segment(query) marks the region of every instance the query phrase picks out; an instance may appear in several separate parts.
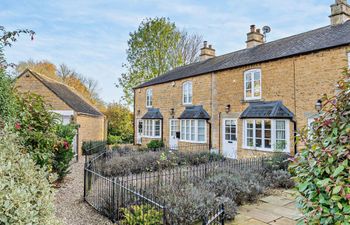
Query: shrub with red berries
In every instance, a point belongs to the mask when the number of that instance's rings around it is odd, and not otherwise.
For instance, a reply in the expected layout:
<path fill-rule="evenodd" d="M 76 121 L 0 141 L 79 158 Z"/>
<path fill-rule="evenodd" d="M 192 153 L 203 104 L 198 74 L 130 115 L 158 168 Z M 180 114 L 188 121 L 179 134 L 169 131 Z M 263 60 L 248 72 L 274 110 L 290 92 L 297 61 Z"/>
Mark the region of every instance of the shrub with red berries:
<path fill-rule="evenodd" d="M 299 224 L 350 224 L 350 141 L 350 75 L 347 70 L 344 74 L 344 78 L 339 81 L 337 95 L 333 97 L 323 96 L 323 108 L 319 118 L 315 119 L 310 128 L 304 129 L 300 135 L 300 140 L 304 147 L 295 157 L 290 166 L 290 170 L 294 177 L 300 195 L 298 198 L 298 206 L 304 214 L 305 218 L 301 220 Z"/>

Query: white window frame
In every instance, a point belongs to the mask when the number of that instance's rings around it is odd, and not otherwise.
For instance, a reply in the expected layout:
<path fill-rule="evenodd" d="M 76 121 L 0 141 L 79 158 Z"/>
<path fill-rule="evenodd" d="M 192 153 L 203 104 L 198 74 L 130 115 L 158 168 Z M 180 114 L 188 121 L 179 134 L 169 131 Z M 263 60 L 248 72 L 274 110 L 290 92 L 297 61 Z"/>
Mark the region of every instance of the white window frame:
<path fill-rule="evenodd" d="M 146 107 L 148 108 L 152 107 L 153 103 L 153 93 L 152 89 L 147 89 L 146 92 Z"/>
<path fill-rule="evenodd" d="M 193 100 L 193 86 L 191 81 L 188 81 L 184 82 L 182 87 L 183 87 L 182 101 L 184 105 L 191 105 Z"/>
<path fill-rule="evenodd" d="M 262 74 L 261 69 L 251 69 L 253 70 L 248 70 L 244 72 L 244 100 L 258 100 L 262 98 Z M 260 76 L 260 88 L 259 93 L 260 95 L 255 97 L 254 95 L 255 91 L 254 86 L 254 74 L 255 72 L 259 72 Z M 251 97 L 249 97 L 246 95 L 246 91 L 247 75 L 250 75 L 251 77 Z"/>
<path fill-rule="evenodd" d="M 203 141 L 199 141 L 198 128 L 198 122 L 201 120 L 195 119 L 181 119 L 180 122 L 180 141 L 184 142 L 195 143 L 206 143 L 207 141 L 207 122 L 206 120 L 202 120 L 200 121 L 204 121 L 204 139 Z M 189 134 L 189 138 L 186 137 L 187 132 Z M 194 135 L 194 140 L 191 139 L 192 135 Z M 192 132 L 192 128 L 194 127 L 194 132 Z M 190 129 L 189 130 L 188 132 L 187 127 Z M 187 126 L 186 127 L 187 123 L 189 125 Z M 184 127 L 183 125 L 184 123 Z"/>
<path fill-rule="evenodd" d="M 286 142 L 285 149 L 281 150 L 284 152 L 289 152 L 290 150 L 290 122 L 289 120 L 279 119 L 266 119 L 262 118 L 260 119 L 245 119 L 243 122 L 243 131 L 244 137 L 242 145 L 242 148 L 247 149 L 255 150 L 272 152 L 276 150 L 276 121 L 284 121 L 285 123 L 285 136 Z M 265 121 L 267 120 L 271 122 L 271 148 L 266 148 L 264 147 L 265 143 L 265 122 L 262 123 L 262 135 L 261 133 L 262 141 L 262 147 L 255 147 L 256 143 L 256 121 L 259 121 L 257 120 Z M 247 125 L 248 121 L 253 121 L 253 146 L 248 146 L 247 141 Z"/>
<path fill-rule="evenodd" d="M 144 120 L 143 121 L 143 130 L 142 137 L 151 138 L 161 138 L 162 132 L 162 121 L 159 119 L 146 119 Z M 155 130 L 156 132 L 155 125 L 156 121 L 159 121 L 159 135 L 155 135 Z"/>
<path fill-rule="evenodd" d="M 347 52 L 348 66 L 349 71 L 350 69 L 350 52 Z"/>

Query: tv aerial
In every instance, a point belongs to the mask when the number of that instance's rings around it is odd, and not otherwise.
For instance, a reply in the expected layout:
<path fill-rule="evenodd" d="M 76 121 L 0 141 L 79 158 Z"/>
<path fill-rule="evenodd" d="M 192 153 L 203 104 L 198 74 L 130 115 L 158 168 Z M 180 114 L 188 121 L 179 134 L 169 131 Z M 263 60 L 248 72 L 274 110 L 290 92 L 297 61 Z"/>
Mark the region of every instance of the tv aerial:
<path fill-rule="evenodd" d="M 267 26 L 264 26 L 262 29 L 265 40 L 265 43 L 267 38 L 267 33 L 270 33 L 271 31 L 271 27 Z"/>

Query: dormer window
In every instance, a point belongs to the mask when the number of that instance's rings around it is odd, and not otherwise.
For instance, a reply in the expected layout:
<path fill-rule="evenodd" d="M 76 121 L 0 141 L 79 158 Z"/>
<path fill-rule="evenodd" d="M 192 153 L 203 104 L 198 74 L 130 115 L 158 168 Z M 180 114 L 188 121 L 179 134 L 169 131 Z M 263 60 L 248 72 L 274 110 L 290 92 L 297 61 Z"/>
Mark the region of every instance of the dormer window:
<path fill-rule="evenodd" d="M 261 70 L 259 69 L 253 69 L 255 70 L 250 70 L 245 72 L 244 75 L 244 99 L 247 100 L 256 100 L 261 99 Z"/>
<path fill-rule="evenodd" d="M 146 94 L 146 107 L 152 107 L 153 102 L 152 98 L 153 96 L 152 89 L 147 89 Z"/>
<path fill-rule="evenodd" d="M 188 81 L 183 84 L 183 104 L 192 104 L 192 82 Z"/>

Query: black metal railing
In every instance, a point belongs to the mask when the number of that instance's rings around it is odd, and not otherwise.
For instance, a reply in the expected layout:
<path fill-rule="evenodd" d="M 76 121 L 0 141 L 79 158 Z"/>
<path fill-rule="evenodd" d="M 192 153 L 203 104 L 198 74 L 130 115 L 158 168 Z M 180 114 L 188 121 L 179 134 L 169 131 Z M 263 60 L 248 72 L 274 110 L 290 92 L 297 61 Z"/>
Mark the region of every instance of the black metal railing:
<path fill-rule="evenodd" d="M 202 224 L 204 225 L 217 224 L 224 225 L 225 221 L 225 210 L 224 205 L 222 202 L 219 209 L 215 209 L 215 210 L 209 213 L 208 217 L 205 217 Z"/>
<path fill-rule="evenodd" d="M 158 220 L 157 224 L 173 224 L 174 216 L 171 209 L 166 208 L 166 203 L 157 196 L 158 192 L 163 186 L 172 184 L 177 181 L 188 179 L 202 179 L 212 174 L 222 172 L 233 173 L 246 170 L 262 170 L 271 163 L 271 158 L 267 157 L 234 160 L 228 159 L 221 161 L 216 161 L 196 166 L 182 166 L 169 169 L 141 173 L 115 177 L 107 177 L 102 175 L 101 167 L 96 165 L 107 161 L 115 157 L 121 157 L 114 151 L 107 150 L 96 155 L 91 159 L 86 158 L 84 173 L 84 200 L 94 208 L 118 224 L 143 224 L 142 221 L 149 221 L 151 219 Z M 215 209 L 204 218 L 202 218 L 202 224 L 224 224 L 225 216 L 224 204 Z"/>

